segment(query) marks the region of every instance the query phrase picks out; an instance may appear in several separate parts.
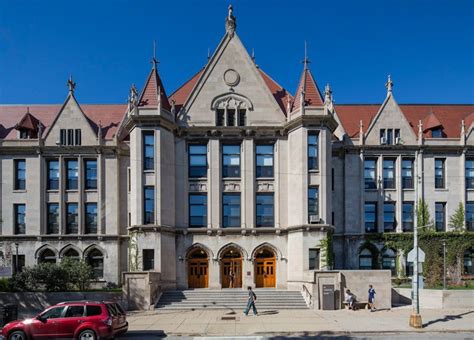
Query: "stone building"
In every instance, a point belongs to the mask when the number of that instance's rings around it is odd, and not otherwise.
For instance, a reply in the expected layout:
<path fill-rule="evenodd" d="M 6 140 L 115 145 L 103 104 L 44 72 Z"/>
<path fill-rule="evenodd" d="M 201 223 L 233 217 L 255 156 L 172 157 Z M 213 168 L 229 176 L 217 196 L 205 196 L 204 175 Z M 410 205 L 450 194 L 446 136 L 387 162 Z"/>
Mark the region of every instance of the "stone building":
<path fill-rule="evenodd" d="M 314 270 L 328 268 L 328 258 L 334 258 L 331 268 L 373 268 L 380 259 L 383 267 L 394 269 L 397 256 L 402 260 L 404 255 L 382 245 L 364 246 L 364 234 L 375 232 L 410 232 L 414 224 L 415 186 L 433 214 L 437 230 L 448 230 L 447 220 L 461 201 L 466 209 L 466 229 L 474 230 L 474 138 L 473 133 L 474 105 L 399 105 L 395 100 L 391 78 L 386 83 L 386 97 L 382 104 L 358 105 L 334 105 L 329 84 L 322 94 L 305 60 L 298 87 L 293 95 L 279 85 L 254 62 L 236 32 L 236 20 L 230 7 L 226 22 L 225 35 L 205 66 L 168 97 L 158 71 L 156 59 L 141 91 L 132 86 L 127 105 L 83 105 L 76 101 L 74 80 L 68 80 L 69 91 L 63 105 L 0 105 L 0 159 L 1 187 L 0 266 L 12 266 L 15 270 L 41 262 L 57 262 L 66 256 L 83 258 L 92 265 L 99 282 L 120 282 L 122 271 L 158 271 L 164 283 L 177 288 L 205 287 L 218 288 L 252 286 L 298 289 Z M 327 234 L 333 234 L 332 253 L 328 252 Z M 472 252 L 465 257 L 472 260 Z"/>

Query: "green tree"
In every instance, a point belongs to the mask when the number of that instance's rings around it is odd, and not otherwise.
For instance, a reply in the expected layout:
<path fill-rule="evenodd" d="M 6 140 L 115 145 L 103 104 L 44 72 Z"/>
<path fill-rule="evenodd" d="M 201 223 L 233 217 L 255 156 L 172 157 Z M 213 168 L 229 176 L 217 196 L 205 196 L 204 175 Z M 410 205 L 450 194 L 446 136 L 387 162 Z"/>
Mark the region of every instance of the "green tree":
<path fill-rule="evenodd" d="M 462 202 L 460 202 L 457 209 L 456 210 L 453 215 L 450 216 L 450 219 L 448 225 L 455 231 L 461 231 L 464 229 L 465 217 L 465 213 L 464 208 Z"/>
<path fill-rule="evenodd" d="M 434 225 L 434 223 L 432 219 L 431 218 L 428 206 L 424 200 L 420 199 L 419 199 L 418 203 L 417 212 L 417 226 L 418 228 L 422 228 L 433 229 Z"/>
<path fill-rule="evenodd" d="M 68 279 L 68 289 L 76 289 L 80 291 L 86 290 L 90 287 L 90 283 L 93 278 L 93 271 L 90 265 L 88 265 L 85 261 L 81 260 L 73 259 L 68 257 L 64 257 L 61 262 L 60 265 L 64 271 L 67 275 Z"/>

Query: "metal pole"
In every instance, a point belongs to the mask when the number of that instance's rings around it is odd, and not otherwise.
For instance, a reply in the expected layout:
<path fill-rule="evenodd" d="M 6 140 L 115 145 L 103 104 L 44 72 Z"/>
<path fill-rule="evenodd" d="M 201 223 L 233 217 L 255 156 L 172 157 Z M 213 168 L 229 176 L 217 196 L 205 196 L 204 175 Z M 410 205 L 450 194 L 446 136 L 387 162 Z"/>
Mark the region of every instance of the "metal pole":
<path fill-rule="evenodd" d="M 444 239 L 442 240 L 443 244 L 443 290 L 444 290 L 448 289 L 445 287 L 447 286 L 446 283 L 446 240 Z"/>
<path fill-rule="evenodd" d="M 19 244 L 17 243 L 15 243 L 16 251 L 15 266 L 15 274 L 18 273 L 18 272 L 19 265 L 18 267 L 19 260 L 18 262 L 19 258 L 18 252 Z"/>

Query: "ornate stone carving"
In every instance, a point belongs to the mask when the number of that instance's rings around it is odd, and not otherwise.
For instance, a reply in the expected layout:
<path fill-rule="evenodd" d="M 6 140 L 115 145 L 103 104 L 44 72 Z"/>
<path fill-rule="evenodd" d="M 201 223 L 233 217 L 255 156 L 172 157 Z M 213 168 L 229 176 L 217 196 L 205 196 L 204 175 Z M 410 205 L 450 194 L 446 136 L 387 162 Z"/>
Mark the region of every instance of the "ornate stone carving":
<path fill-rule="evenodd" d="M 236 19 L 234 15 L 233 14 L 233 9 L 232 5 L 229 5 L 228 10 L 228 15 L 226 18 L 226 31 L 232 38 L 234 34 L 236 29 Z"/>
<path fill-rule="evenodd" d="M 240 183 L 234 182 L 227 182 L 223 185 L 225 193 L 226 192 L 239 192 L 240 190 Z"/>
<path fill-rule="evenodd" d="M 274 183 L 272 182 L 258 182 L 257 185 L 257 191 L 260 192 L 273 192 L 274 190 Z"/>
<path fill-rule="evenodd" d="M 192 192 L 206 192 L 207 190 L 207 183 L 205 182 L 193 182 L 189 183 L 189 191 Z"/>
<path fill-rule="evenodd" d="M 238 72 L 233 69 L 229 69 L 225 71 L 223 77 L 226 84 L 231 87 L 234 87 L 238 85 L 240 81 L 240 76 Z"/>

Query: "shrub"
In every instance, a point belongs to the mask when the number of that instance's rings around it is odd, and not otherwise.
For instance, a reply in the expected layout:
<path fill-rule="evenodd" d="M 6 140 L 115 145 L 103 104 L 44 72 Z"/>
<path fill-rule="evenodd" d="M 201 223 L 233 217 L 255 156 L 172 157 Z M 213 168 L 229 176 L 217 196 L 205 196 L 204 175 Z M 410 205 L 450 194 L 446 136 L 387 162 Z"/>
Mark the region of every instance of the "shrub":
<path fill-rule="evenodd" d="M 10 290 L 9 283 L 9 279 L 7 278 L 0 278 L 0 292 L 8 292 Z"/>

